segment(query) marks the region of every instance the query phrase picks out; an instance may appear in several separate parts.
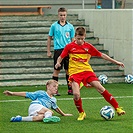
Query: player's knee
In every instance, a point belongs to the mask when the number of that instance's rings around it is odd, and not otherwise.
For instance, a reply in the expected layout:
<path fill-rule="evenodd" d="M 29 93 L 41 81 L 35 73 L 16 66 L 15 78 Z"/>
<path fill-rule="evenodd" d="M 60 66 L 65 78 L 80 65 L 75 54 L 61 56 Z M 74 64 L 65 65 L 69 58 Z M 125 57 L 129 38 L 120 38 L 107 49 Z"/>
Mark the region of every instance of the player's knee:
<path fill-rule="evenodd" d="M 101 85 L 100 85 L 96 87 L 96 89 L 99 93 L 103 93 L 105 90 L 105 88 Z"/>
<path fill-rule="evenodd" d="M 74 97 L 75 100 L 79 100 L 80 96 L 80 94 L 76 92 L 73 93 Z"/>
<path fill-rule="evenodd" d="M 53 116 L 54 112 L 51 110 L 49 110 L 52 114 Z"/>
<path fill-rule="evenodd" d="M 33 121 L 42 121 L 44 117 L 43 115 L 37 115 L 39 116 L 34 116 L 33 119 Z"/>

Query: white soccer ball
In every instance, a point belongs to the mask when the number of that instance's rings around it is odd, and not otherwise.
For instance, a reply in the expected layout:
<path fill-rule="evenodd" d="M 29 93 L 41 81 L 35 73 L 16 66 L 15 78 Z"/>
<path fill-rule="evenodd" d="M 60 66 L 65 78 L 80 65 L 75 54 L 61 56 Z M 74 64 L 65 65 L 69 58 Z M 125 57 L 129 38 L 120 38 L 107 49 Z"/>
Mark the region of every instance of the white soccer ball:
<path fill-rule="evenodd" d="M 101 84 L 106 84 L 108 82 L 108 78 L 105 74 L 101 74 L 98 78 L 100 80 Z"/>
<path fill-rule="evenodd" d="M 131 84 L 133 83 L 133 75 L 129 74 L 125 76 L 125 82 Z"/>
<path fill-rule="evenodd" d="M 115 116 L 115 112 L 113 108 L 110 106 L 105 106 L 101 108 L 100 113 L 101 117 L 102 117 L 106 120 L 110 120 L 111 119 Z"/>

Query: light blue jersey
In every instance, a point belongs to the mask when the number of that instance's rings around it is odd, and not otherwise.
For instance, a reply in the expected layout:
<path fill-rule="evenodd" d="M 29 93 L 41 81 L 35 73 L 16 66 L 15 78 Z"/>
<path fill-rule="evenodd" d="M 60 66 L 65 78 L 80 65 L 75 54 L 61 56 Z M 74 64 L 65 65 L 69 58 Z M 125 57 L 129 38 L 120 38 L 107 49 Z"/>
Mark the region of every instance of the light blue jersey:
<path fill-rule="evenodd" d="M 75 32 L 73 25 L 68 22 L 66 22 L 66 24 L 64 26 L 60 25 L 59 21 L 57 21 L 51 25 L 49 33 L 49 36 L 53 37 L 54 41 L 54 50 L 63 49 L 66 45 L 66 44 L 70 43 L 72 38 L 74 38 Z"/>
<path fill-rule="evenodd" d="M 37 103 L 42 105 L 47 108 L 51 109 L 55 109 L 59 107 L 57 106 L 56 101 L 57 101 L 55 97 L 50 97 L 47 93 L 46 91 L 38 90 L 40 91 L 30 92 L 26 92 L 26 98 L 30 98 L 32 100 L 31 104 Z"/>

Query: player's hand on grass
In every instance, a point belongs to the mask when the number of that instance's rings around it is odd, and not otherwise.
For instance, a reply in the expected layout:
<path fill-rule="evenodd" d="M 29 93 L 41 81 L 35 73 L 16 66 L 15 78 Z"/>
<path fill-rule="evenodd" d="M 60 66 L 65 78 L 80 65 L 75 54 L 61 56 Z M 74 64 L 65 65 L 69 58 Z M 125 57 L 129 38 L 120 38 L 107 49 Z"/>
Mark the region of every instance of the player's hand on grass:
<path fill-rule="evenodd" d="M 74 116 L 71 114 L 64 114 L 64 116 Z"/>
<path fill-rule="evenodd" d="M 13 92 L 7 90 L 2 93 L 8 96 L 12 96 L 13 94 Z"/>

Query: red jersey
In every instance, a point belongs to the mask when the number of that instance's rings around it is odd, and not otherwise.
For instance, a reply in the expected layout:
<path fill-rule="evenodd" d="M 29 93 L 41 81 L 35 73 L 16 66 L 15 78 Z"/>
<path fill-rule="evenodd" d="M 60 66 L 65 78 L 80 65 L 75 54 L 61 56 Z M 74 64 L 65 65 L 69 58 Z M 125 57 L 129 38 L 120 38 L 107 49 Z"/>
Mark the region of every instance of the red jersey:
<path fill-rule="evenodd" d="M 83 43 L 85 44 L 79 45 L 74 42 L 73 42 L 69 44 L 67 44 L 62 53 L 60 56 L 62 57 L 60 58 L 63 58 L 69 55 L 69 70 L 68 68 L 69 76 L 70 76 L 74 74 L 86 71 L 90 71 L 93 72 L 93 70 L 90 65 L 89 62 L 89 61 L 92 55 L 93 56 L 101 57 L 102 53 L 95 48 L 92 44 L 85 42 Z"/>

